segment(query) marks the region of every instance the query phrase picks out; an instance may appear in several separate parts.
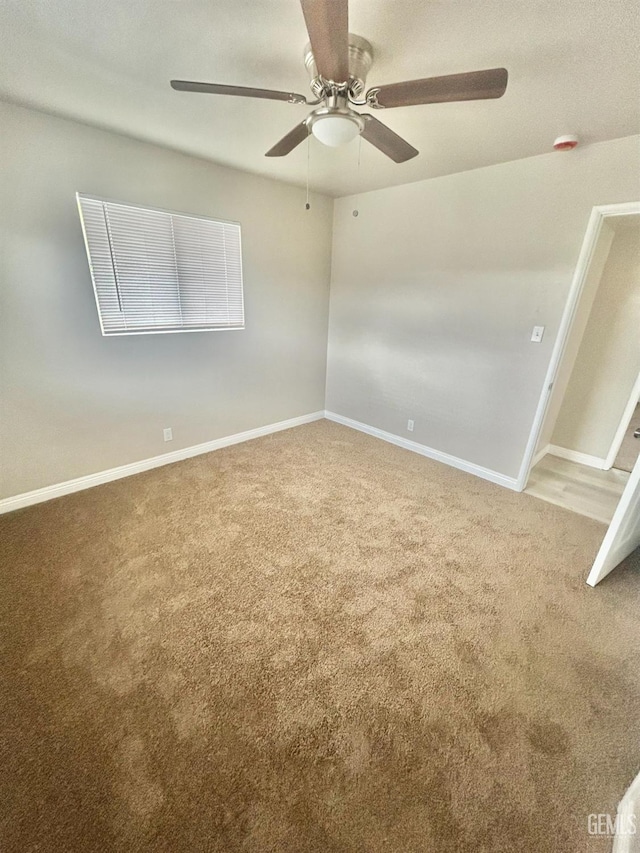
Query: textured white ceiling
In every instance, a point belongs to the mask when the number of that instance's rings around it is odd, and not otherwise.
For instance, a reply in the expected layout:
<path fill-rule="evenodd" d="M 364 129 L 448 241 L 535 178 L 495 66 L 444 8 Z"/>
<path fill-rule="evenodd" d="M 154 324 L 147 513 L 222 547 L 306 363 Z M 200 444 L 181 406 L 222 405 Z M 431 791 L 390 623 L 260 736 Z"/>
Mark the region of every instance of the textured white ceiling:
<path fill-rule="evenodd" d="M 349 29 L 371 40 L 375 55 L 368 85 L 502 66 L 511 73 L 507 92 L 501 100 L 400 108 L 374 113 L 420 150 L 420 157 L 399 166 L 359 139 L 342 149 L 329 149 L 312 139 L 309 150 L 311 187 L 338 196 L 456 172 L 547 152 L 557 134 L 577 132 L 583 144 L 640 133 L 640 5 L 634 0 L 487 0 L 480 2 L 411 0 L 351 0 Z M 305 115 L 309 108 L 284 103 L 174 92 L 168 79 L 179 78 L 308 92 L 308 80 L 301 56 L 307 37 L 298 0 L 5 0 L 0 4 L 0 98 L 22 103 L 253 172 L 304 185 L 307 167 L 306 142 L 286 158 L 266 159 L 263 153 Z"/>

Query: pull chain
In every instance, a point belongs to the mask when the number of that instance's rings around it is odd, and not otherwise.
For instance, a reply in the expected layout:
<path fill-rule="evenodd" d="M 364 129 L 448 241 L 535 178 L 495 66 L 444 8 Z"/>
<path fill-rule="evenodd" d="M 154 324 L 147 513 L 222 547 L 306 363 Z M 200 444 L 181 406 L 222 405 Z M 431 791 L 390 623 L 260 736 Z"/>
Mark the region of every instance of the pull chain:
<path fill-rule="evenodd" d="M 310 161 L 310 139 L 311 135 L 308 128 L 307 143 L 307 162 L 306 185 L 306 201 L 305 208 L 307 211 L 310 210 L 309 194 L 309 183 Z"/>
<path fill-rule="evenodd" d="M 362 141 L 362 137 L 360 134 L 358 141 L 358 153 L 357 172 L 358 186 L 359 184 L 360 169 L 361 157 Z M 353 217 L 358 217 L 359 213 L 358 209 L 354 209 L 352 212 Z"/>

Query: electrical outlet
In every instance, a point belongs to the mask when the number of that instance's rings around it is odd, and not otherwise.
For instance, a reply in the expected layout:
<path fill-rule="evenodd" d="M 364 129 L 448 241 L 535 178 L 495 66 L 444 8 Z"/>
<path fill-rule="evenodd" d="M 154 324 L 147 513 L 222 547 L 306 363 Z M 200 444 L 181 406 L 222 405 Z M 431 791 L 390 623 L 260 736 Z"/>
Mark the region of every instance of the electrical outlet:
<path fill-rule="evenodd" d="M 163 431 L 164 440 L 165 442 L 170 441 L 173 439 L 172 430 L 172 428 L 164 428 Z"/>
<path fill-rule="evenodd" d="M 414 420 L 410 419 L 409 419 L 407 423 L 407 430 L 409 431 L 413 431 L 414 429 Z"/>

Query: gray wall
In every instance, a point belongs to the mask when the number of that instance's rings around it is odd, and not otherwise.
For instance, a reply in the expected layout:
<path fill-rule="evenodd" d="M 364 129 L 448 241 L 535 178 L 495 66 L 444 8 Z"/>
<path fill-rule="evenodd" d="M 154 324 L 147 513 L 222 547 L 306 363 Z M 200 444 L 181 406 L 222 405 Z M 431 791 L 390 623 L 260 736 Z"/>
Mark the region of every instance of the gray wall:
<path fill-rule="evenodd" d="M 636 222 L 617 231 L 613 240 L 552 436 L 551 444 L 603 459 L 607 457 L 640 371 L 640 230 L 637 224 L 639 217 L 629 217 Z"/>
<path fill-rule="evenodd" d="M 328 292 L 332 247 L 332 200 L 314 195 L 311 213 L 304 212 L 304 191 L 89 127 L 0 103 L 1 302 L 0 321 L 0 497 L 5 497 L 324 408 Z M 517 475 L 591 206 L 640 198 L 637 137 L 588 146 L 566 155 L 553 154 L 337 200 L 334 207 L 333 259 L 326 408 L 510 476 Z M 74 198 L 76 190 L 144 204 L 237 220 L 243 224 L 246 331 L 102 338 Z M 542 345 L 528 342 L 533 324 L 547 326 Z M 172 426 L 175 441 L 163 443 L 162 428 Z M 415 432 L 406 432 L 406 419 L 415 419 Z"/>
<path fill-rule="evenodd" d="M 514 478 L 518 473 L 592 206 L 640 198 L 638 137 L 630 137 L 562 153 L 556 153 L 341 199 L 335 205 L 327 387 L 327 409 Z M 547 326 L 542 344 L 529 341 L 533 325 Z M 407 433 L 407 419 L 415 419 L 415 432 Z"/>
<path fill-rule="evenodd" d="M 0 241 L 1 256 L 0 369 L 1 498 L 322 409 L 324 405 L 327 324 L 331 247 L 332 200 L 314 195 L 310 213 L 304 211 L 304 191 L 90 127 L 10 105 L 0 103 Z M 101 336 L 75 199 L 76 190 L 121 200 L 240 221 L 242 226 L 246 330 L 102 338 Z M 165 444 L 161 429 L 171 425 L 175 440 Z"/>

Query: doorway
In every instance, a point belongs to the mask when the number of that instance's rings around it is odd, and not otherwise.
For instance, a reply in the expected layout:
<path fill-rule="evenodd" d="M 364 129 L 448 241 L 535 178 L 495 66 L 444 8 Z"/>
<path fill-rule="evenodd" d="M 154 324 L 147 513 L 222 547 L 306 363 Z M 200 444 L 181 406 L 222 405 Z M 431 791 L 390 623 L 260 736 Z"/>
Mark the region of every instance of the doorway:
<path fill-rule="evenodd" d="M 538 497 L 609 524 L 623 504 L 629 504 L 627 493 L 637 478 L 630 474 L 640 453 L 640 437 L 636 438 L 640 391 L 640 202 L 593 209 L 561 327 L 519 480 L 520 488 Z M 625 547 L 640 543 L 640 530 L 625 522 Z"/>
<path fill-rule="evenodd" d="M 602 227 L 594 249 L 592 260 L 560 370 L 526 490 L 531 494 L 609 524 L 640 451 L 640 438 L 635 438 L 631 422 L 637 409 L 640 383 L 640 213 L 616 218 Z"/>

